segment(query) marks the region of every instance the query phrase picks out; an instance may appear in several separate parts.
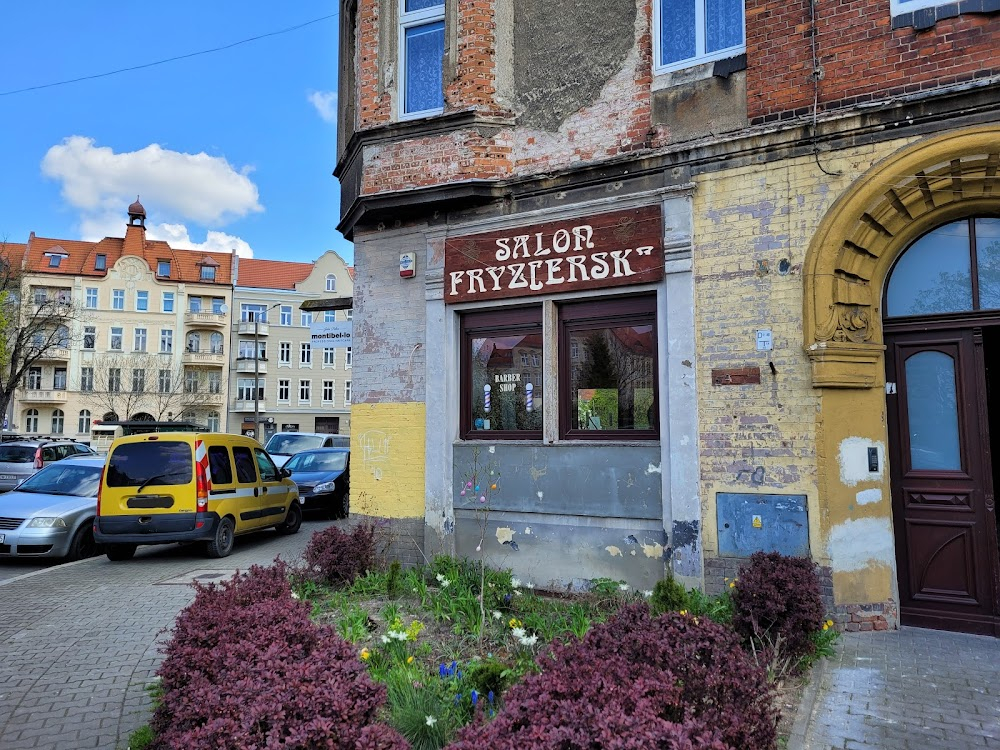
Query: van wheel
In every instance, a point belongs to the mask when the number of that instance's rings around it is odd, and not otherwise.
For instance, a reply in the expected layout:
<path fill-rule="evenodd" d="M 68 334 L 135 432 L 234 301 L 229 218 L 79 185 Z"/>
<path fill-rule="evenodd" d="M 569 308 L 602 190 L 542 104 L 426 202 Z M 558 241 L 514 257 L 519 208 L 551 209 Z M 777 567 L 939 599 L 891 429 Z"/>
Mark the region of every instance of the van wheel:
<path fill-rule="evenodd" d="M 137 545 L 131 544 L 109 544 L 106 549 L 106 555 L 109 560 L 117 562 L 129 560 L 133 558 L 137 549 Z"/>
<path fill-rule="evenodd" d="M 92 522 L 88 521 L 75 534 L 68 551 L 67 557 L 67 561 L 76 561 L 95 556 L 97 553 L 98 549 L 93 537 Z"/>
<path fill-rule="evenodd" d="M 222 558 L 228 556 L 232 551 L 234 544 L 234 525 L 233 520 L 227 517 L 220 520 L 215 532 L 213 539 L 207 542 L 206 551 L 209 557 L 214 558 Z"/>
<path fill-rule="evenodd" d="M 301 526 L 303 518 L 303 513 L 302 508 L 298 499 L 294 499 L 291 504 L 284 521 L 276 526 L 277 531 L 281 534 L 289 535 L 297 533 Z"/>

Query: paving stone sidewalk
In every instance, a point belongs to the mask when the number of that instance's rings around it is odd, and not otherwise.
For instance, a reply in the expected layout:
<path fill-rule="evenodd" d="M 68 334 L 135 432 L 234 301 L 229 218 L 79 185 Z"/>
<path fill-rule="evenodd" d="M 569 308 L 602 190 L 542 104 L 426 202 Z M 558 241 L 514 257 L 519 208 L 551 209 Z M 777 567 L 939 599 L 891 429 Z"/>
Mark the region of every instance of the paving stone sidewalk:
<path fill-rule="evenodd" d="M 114 564 L 101 557 L 39 571 L 0 583 L 0 747 L 4 750 L 76 750 L 80 749 L 125 750 L 130 733 L 149 720 L 149 698 L 144 688 L 153 678 L 161 659 L 158 649 L 180 610 L 193 599 L 192 578 L 211 583 L 256 564 L 269 565 L 277 555 L 288 561 L 298 561 L 312 533 L 331 523 L 307 521 L 298 535 L 280 536 L 269 530 L 239 540 L 232 555 L 222 560 L 207 559 L 197 548 L 173 546 L 141 548 L 134 560 Z"/>
<path fill-rule="evenodd" d="M 836 656 L 821 663 L 804 695 L 788 746 L 788 750 L 945 750 L 980 750 L 1000 747 L 1000 639 L 904 627 L 898 631 L 846 634 L 839 640 Z"/>

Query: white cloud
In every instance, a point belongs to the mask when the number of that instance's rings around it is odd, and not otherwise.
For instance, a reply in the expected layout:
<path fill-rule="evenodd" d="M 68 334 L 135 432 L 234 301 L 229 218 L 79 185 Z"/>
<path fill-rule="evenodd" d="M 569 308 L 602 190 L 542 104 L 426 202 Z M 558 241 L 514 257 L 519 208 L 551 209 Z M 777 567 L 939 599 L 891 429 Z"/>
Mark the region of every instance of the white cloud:
<path fill-rule="evenodd" d="M 234 253 L 238 256 L 248 258 L 253 257 L 253 250 L 247 242 L 238 237 L 219 231 L 208 231 L 205 242 L 199 243 L 192 241 L 186 227 L 180 224 L 160 224 L 155 226 L 147 227 L 147 236 L 151 239 L 163 240 L 169 243 L 173 248 L 198 250 L 212 252 L 221 252 Z"/>
<path fill-rule="evenodd" d="M 257 187 L 249 177 L 250 168 L 236 169 L 224 158 L 201 153 L 191 154 L 168 150 L 155 143 L 133 152 L 115 153 L 112 148 L 96 146 L 93 139 L 75 135 L 50 148 L 41 162 L 44 175 L 62 182 L 62 196 L 74 207 L 81 211 L 83 224 L 112 212 L 119 217 L 119 227 L 125 220 L 125 208 L 139 195 L 150 212 L 160 216 L 192 221 L 202 225 L 223 223 L 261 210 Z"/>
<path fill-rule="evenodd" d="M 331 91 L 315 91 L 309 93 L 307 98 L 317 111 L 322 119 L 327 122 L 336 123 L 337 119 L 337 92 Z"/>

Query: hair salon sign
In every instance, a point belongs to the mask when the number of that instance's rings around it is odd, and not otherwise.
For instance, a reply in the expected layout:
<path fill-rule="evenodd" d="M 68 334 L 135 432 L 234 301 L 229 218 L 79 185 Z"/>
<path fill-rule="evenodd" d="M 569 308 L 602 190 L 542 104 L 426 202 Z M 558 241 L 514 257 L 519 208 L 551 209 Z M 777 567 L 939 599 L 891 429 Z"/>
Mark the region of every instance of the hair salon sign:
<path fill-rule="evenodd" d="M 510 230 L 449 238 L 445 244 L 445 303 L 452 303 L 513 297 L 637 284 L 658 281 L 663 278 L 662 226 L 661 210 L 658 205 L 536 225 Z"/>

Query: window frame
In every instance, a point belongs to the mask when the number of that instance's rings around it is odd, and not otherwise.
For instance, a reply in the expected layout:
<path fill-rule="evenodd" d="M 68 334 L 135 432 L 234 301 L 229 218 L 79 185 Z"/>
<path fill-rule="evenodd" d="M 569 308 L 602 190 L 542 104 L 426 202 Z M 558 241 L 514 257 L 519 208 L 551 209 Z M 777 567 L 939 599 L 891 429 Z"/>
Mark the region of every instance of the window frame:
<path fill-rule="evenodd" d="M 312 382 L 311 379 L 299 379 L 298 396 L 298 403 L 301 405 L 311 405 Z"/>
<path fill-rule="evenodd" d="M 125 289 L 112 289 L 112 300 L 111 309 L 113 310 L 124 311 L 125 307 Z"/>
<path fill-rule="evenodd" d="M 473 441 L 492 440 L 509 440 L 542 441 L 544 429 L 532 430 L 474 430 L 472 422 L 472 399 L 471 382 L 472 372 L 471 339 L 487 335 L 491 337 L 538 334 L 543 337 L 543 306 L 539 304 L 528 307 L 462 312 L 459 323 L 461 347 L 460 358 L 460 385 L 459 430 L 461 439 Z"/>
<path fill-rule="evenodd" d="M 292 305 L 281 305 L 279 308 L 279 321 L 281 326 L 292 326 Z"/>
<path fill-rule="evenodd" d="M 445 4 L 444 0 L 438 5 L 427 8 L 406 12 L 405 7 L 406 0 L 398 0 L 397 6 L 398 16 L 397 32 L 398 88 L 398 120 L 408 120 L 438 115 L 444 113 L 444 90 L 440 91 L 442 104 L 438 107 L 412 111 L 406 111 L 406 92 L 407 80 L 406 57 L 406 30 L 440 22 L 444 25 L 444 49 L 447 50 L 448 41 L 447 36 L 448 30 L 445 21 Z M 441 68 L 443 82 L 444 62 L 442 55 Z"/>
<path fill-rule="evenodd" d="M 662 53 L 661 25 L 662 5 L 671 0 L 653 0 L 653 74 L 657 75 L 694 67 L 701 64 L 734 57 L 746 53 L 746 5 L 745 0 L 741 4 L 742 43 L 709 53 L 705 53 L 706 37 L 705 19 L 707 0 L 695 0 L 695 56 L 665 64 L 660 63 Z"/>
<path fill-rule="evenodd" d="M 99 306 L 99 288 L 95 287 L 87 287 L 85 290 L 85 309 L 97 309 Z"/>
<path fill-rule="evenodd" d="M 336 292 L 336 275 L 331 273 L 326 275 L 325 280 L 325 292 Z"/>
<path fill-rule="evenodd" d="M 175 293 L 165 291 L 162 293 L 161 304 L 161 311 L 165 313 L 173 313 L 175 309 Z"/>
<path fill-rule="evenodd" d="M 157 261 L 157 269 L 156 276 L 163 278 L 169 278 L 171 274 L 171 264 L 170 260 L 163 260 L 161 259 Z"/>
<path fill-rule="evenodd" d="M 637 441 L 654 441 L 660 439 L 660 426 L 658 420 L 660 389 L 658 365 L 658 342 L 657 305 L 655 293 L 627 297 L 578 301 L 567 301 L 557 305 L 558 311 L 556 330 L 557 344 L 558 435 L 560 440 Z M 570 332 L 629 326 L 630 325 L 652 325 L 651 352 L 653 394 L 652 411 L 655 426 L 650 429 L 582 430 L 570 428 L 572 413 L 571 382 L 572 362 L 570 340 Z"/>
<path fill-rule="evenodd" d="M 149 312 L 149 292 L 146 290 L 137 290 L 135 301 L 136 311 L 141 312 Z"/>

